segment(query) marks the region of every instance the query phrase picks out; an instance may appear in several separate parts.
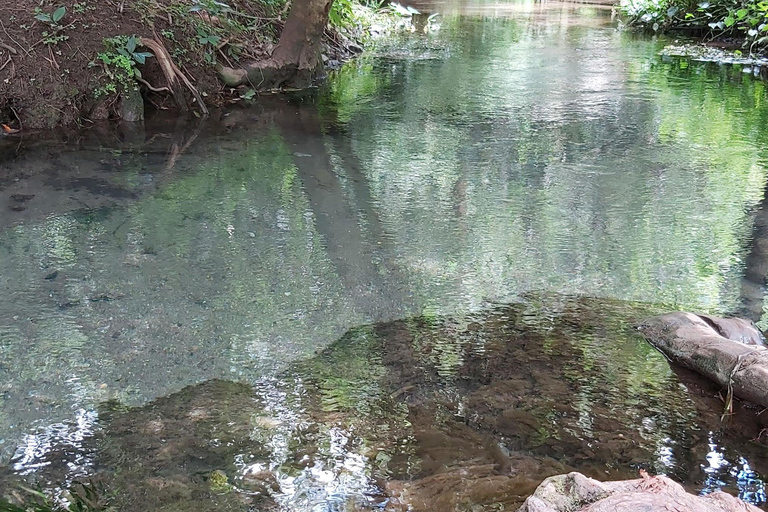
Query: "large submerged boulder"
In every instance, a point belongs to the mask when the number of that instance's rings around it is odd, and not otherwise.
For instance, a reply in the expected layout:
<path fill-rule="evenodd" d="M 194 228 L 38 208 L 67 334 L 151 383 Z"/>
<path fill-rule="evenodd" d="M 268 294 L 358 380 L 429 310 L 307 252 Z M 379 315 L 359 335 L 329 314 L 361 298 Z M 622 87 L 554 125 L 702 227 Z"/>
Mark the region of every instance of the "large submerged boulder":
<path fill-rule="evenodd" d="M 759 509 L 734 497 L 719 491 L 703 496 L 697 496 L 687 493 L 682 486 L 663 476 L 652 476 L 642 473 L 642 478 L 638 479 L 609 482 L 601 482 L 587 477 L 580 473 L 573 472 L 548 478 L 541 483 L 532 496 L 527 499 L 517 512 L 665 512 L 674 511 L 697 512 L 759 512 Z"/>
<path fill-rule="evenodd" d="M 726 319 L 683 312 L 674 312 L 646 319 L 637 327 L 648 341 L 672 361 L 701 374 L 728 390 L 729 394 L 768 408 L 768 348 L 763 346 L 764 338 L 758 329 L 750 322 L 739 319 Z"/>

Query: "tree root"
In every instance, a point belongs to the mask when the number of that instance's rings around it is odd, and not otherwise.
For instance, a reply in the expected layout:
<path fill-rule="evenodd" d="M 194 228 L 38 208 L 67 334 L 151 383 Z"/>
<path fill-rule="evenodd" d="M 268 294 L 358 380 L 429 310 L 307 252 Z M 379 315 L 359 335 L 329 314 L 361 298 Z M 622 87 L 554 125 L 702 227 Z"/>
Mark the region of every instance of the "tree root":
<path fill-rule="evenodd" d="M 181 70 L 175 65 L 168 52 L 162 43 L 155 39 L 145 38 L 141 38 L 141 44 L 146 47 L 152 50 L 168 82 L 169 88 L 176 102 L 182 110 L 187 111 L 189 107 L 183 93 L 182 84 L 187 87 L 197 102 L 200 109 L 204 115 L 208 115 L 209 111 L 202 98 L 199 92 Z"/>
<path fill-rule="evenodd" d="M 298 89 L 309 87 L 313 83 L 317 69 L 302 69 L 297 64 L 289 63 L 281 65 L 271 58 L 264 61 L 256 62 L 237 69 L 218 64 L 215 69 L 223 83 L 229 87 L 237 87 L 241 85 L 250 84 L 254 89 L 263 90 L 276 89 L 288 84 Z"/>
<path fill-rule="evenodd" d="M 136 76 L 135 80 L 142 84 L 150 90 L 150 91 L 158 93 L 161 92 L 170 92 L 170 89 L 167 87 L 156 87 L 152 86 L 149 82 L 141 78 L 137 77 Z"/>
<path fill-rule="evenodd" d="M 16 49 L 15 48 L 0 41 L 0 47 L 1 47 L 7 50 L 13 54 L 15 55 L 18 53 Z"/>

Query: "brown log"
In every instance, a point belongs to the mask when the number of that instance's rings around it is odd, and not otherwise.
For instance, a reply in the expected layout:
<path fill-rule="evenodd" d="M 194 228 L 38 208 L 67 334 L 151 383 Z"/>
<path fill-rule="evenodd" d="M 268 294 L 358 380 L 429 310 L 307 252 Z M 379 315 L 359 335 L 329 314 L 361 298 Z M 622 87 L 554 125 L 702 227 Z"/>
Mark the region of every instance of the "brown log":
<path fill-rule="evenodd" d="M 721 332 L 727 333 L 731 336 L 743 339 L 756 339 L 761 335 L 750 332 L 751 325 L 745 322 L 737 329 L 739 324 L 732 322 L 720 323 L 721 333 L 717 330 L 718 324 L 713 317 L 701 317 L 690 313 L 676 312 L 651 318 L 643 321 L 638 328 L 647 340 L 673 362 L 702 374 L 738 397 L 763 406 L 768 407 L 768 349 L 759 345 L 751 345 L 724 337 Z"/>

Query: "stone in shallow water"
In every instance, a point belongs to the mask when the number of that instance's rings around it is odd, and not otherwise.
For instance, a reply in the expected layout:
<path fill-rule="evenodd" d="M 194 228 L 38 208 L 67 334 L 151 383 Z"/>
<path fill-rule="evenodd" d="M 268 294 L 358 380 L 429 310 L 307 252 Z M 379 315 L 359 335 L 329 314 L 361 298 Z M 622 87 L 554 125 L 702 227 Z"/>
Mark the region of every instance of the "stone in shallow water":
<path fill-rule="evenodd" d="M 525 502 L 518 512 L 665 512 L 673 510 L 692 512 L 758 512 L 759 509 L 727 494 L 717 491 L 702 497 L 687 493 L 682 486 L 663 476 L 651 477 L 644 473 L 640 479 L 609 482 L 600 482 L 576 472 L 554 476 L 545 480 Z"/>

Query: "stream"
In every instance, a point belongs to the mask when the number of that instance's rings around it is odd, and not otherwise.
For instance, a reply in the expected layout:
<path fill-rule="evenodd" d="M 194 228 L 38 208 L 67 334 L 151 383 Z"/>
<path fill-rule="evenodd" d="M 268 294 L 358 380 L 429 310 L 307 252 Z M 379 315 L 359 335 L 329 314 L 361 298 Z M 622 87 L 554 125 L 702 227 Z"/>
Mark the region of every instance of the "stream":
<path fill-rule="evenodd" d="M 670 364 L 641 338 L 632 326 L 643 317 L 674 309 L 745 316 L 766 329 L 765 278 L 768 273 L 768 108 L 765 82 L 740 68 L 658 56 L 668 40 L 619 31 L 607 5 L 525 1 L 413 4 L 424 13 L 440 12 L 432 29 L 415 19 L 418 30 L 376 43 L 370 52 L 333 73 L 316 92 L 284 98 L 265 96 L 202 119 L 172 118 L 159 111 L 142 126 L 105 126 L 0 142 L 0 495 L 25 496 L 19 484 L 43 489 L 59 500 L 78 501 L 94 490 L 102 509 L 161 511 L 514 511 L 545 477 L 575 470 L 600 479 L 634 478 L 640 469 L 669 476 L 696 494 L 721 489 L 766 508 L 766 421 L 742 405 L 724 422 L 718 388 Z"/>

